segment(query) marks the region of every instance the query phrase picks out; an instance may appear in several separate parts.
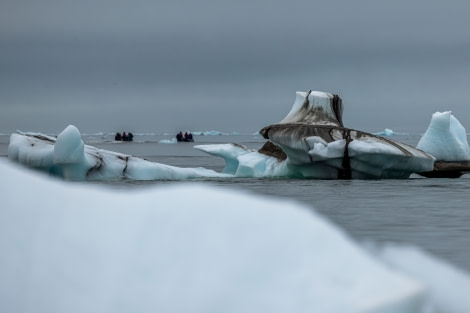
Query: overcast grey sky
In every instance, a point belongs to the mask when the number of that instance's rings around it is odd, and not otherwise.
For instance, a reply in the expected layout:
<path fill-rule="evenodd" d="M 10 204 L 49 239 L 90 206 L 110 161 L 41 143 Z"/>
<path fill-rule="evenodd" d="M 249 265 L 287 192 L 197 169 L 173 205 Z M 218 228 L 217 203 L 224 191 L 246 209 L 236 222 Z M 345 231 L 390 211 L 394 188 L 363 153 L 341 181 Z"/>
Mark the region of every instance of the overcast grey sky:
<path fill-rule="evenodd" d="M 218 1 L 82 0 L 2 0 L 0 6 L 0 133 L 18 130 L 56 132 L 73 123 L 83 132 L 127 130 L 140 131 L 175 131 L 180 129 L 252 132 L 280 120 L 288 113 L 295 98 L 295 91 L 320 90 L 339 94 L 345 106 L 344 118 L 345 126 L 366 131 L 380 131 L 387 127 L 399 131 L 424 131 L 433 112 L 451 110 L 470 132 L 470 18 L 470 1 L 444 1 L 315 1 L 301 0 L 279 1 L 255 0 L 231 2 Z"/>

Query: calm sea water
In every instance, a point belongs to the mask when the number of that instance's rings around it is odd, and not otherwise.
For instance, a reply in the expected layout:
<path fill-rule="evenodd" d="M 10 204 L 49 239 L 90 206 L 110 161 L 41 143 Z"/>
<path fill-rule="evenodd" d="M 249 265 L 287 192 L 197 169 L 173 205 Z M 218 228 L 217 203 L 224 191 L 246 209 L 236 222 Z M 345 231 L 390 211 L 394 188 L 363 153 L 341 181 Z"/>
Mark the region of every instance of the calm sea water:
<path fill-rule="evenodd" d="M 197 179 L 185 183 L 200 183 L 235 190 L 243 190 L 255 194 L 289 199 L 303 203 L 324 215 L 359 241 L 391 242 L 410 244 L 418 246 L 463 269 L 470 273 L 470 175 L 465 175 L 458 179 L 430 179 L 417 176 L 402 180 L 355 180 L 261 179 L 250 178 L 236 179 Z M 258 135 L 196 136 L 196 143 L 163 144 L 158 142 L 163 139 L 171 139 L 171 135 L 143 134 L 136 134 L 134 143 L 112 142 L 112 134 L 83 135 L 85 143 L 101 148 L 124 153 L 144 158 L 153 161 L 183 167 L 203 167 L 221 171 L 225 162 L 221 159 L 207 155 L 193 148 L 193 145 L 236 142 L 251 148 L 260 148 L 265 140 Z M 125 189 L 127 193 L 136 189 L 168 184 L 181 184 L 181 182 L 155 181 L 148 182 L 123 181 L 99 183 L 115 189 Z M 421 135 L 400 135 L 392 138 L 415 146 Z M 0 136 L 0 156 L 6 157 L 9 136 Z"/>

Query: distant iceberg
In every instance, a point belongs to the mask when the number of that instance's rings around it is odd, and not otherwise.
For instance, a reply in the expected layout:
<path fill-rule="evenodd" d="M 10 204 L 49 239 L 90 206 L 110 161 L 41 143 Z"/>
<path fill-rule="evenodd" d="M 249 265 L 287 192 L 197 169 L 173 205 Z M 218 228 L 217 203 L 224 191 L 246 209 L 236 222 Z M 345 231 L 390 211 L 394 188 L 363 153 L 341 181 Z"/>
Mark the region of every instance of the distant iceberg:
<path fill-rule="evenodd" d="M 159 141 L 159 143 L 166 144 L 177 144 L 178 142 L 176 138 L 173 138 L 169 139 L 163 139 Z"/>
<path fill-rule="evenodd" d="M 402 133 L 396 132 L 389 128 L 384 129 L 386 130 L 380 132 L 374 133 L 372 134 L 379 136 L 383 136 L 387 137 L 392 136 L 403 135 L 406 133 Z"/>
<path fill-rule="evenodd" d="M 261 312 L 382 313 L 470 313 L 470 278 L 467 274 L 415 248 L 383 247 L 367 251 L 330 222 L 308 208 L 283 200 L 261 197 L 199 185 L 175 185 L 129 193 L 102 188 L 95 185 L 69 185 L 23 170 L 5 160 L 0 160 L 0 182 L 3 194 L 0 210 L 0 306 L 4 312 L 46 312 L 50 313 L 99 312 L 212 312 L 257 313 Z M 80 157 L 78 153 L 67 157 L 64 161 Z"/>
<path fill-rule="evenodd" d="M 194 135 L 203 136 L 215 136 L 228 135 L 227 133 L 221 132 L 219 131 L 212 130 L 208 131 L 192 131 L 190 132 Z"/>

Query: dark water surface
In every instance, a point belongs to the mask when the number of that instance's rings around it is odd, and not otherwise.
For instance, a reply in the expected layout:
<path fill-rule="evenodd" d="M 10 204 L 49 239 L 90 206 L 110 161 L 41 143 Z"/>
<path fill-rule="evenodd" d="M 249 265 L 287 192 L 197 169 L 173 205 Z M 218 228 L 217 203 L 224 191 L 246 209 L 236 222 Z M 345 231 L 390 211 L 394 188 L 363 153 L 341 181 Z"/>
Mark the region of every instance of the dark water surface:
<path fill-rule="evenodd" d="M 470 272 L 470 175 L 465 175 L 458 179 L 427 179 L 416 175 L 404 180 L 341 180 L 275 179 L 241 178 L 231 179 L 198 179 L 188 182 L 206 184 L 223 188 L 242 190 L 261 195 L 284 198 L 303 203 L 324 215 L 359 241 L 391 242 L 410 244 L 420 247 Z M 196 143 L 162 144 L 159 140 L 172 138 L 171 136 L 157 135 L 136 136 L 134 143 L 116 143 L 111 141 L 109 135 L 83 136 L 86 143 L 100 148 L 138 156 L 156 162 L 183 167 L 203 167 L 221 171 L 225 162 L 221 159 L 207 155 L 193 148 L 193 145 L 236 142 L 251 148 L 260 148 L 265 140 L 261 137 L 254 135 L 222 136 L 196 136 Z M 100 183 L 111 188 L 133 190 L 157 185 L 180 184 L 182 182 L 152 181 L 121 181 Z M 415 146 L 421 135 L 403 135 L 391 138 Z M 0 141 L 0 156 L 7 156 L 8 139 L 5 135 Z"/>

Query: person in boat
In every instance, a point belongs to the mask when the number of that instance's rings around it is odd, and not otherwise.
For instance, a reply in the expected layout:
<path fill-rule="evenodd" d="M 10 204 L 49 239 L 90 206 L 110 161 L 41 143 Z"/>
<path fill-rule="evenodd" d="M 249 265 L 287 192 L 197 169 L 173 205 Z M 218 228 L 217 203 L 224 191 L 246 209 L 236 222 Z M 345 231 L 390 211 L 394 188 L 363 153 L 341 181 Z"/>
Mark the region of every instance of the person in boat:
<path fill-rule="evenodd" d="M 122 137 L 122 141 L 128 141 L 128 137 L 126 133 L 127 132 L 123 132 Z"/>
<path fill-rule="evenodd" d="M 118 131 L 115 136 L 115 141 L 121 141 L 122 139 L 122 137 L 120 133 Z"/>
<path fill-rule="evenodd" d="M 183 133 L 180 131 L 181 132 L 177 133 L 176 138 L 178 142 L 192 142 L 194 141 L 193 136 L 191 133 L 185 132 L 184 136 Z"/>
<path fill-rule="evenodd" d="M 127 136 L 127 141 L 133 141 L 133 138 L 134 136 L 130 131 Z"/>

